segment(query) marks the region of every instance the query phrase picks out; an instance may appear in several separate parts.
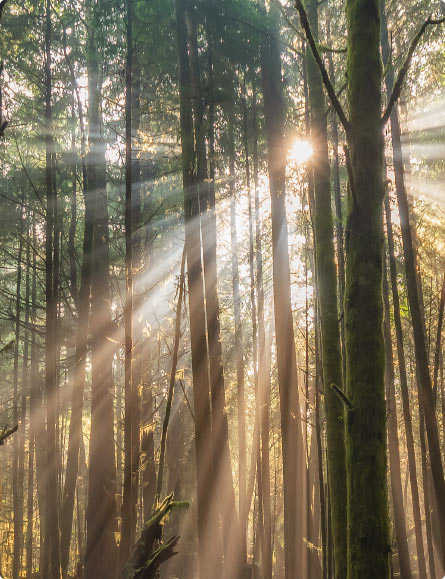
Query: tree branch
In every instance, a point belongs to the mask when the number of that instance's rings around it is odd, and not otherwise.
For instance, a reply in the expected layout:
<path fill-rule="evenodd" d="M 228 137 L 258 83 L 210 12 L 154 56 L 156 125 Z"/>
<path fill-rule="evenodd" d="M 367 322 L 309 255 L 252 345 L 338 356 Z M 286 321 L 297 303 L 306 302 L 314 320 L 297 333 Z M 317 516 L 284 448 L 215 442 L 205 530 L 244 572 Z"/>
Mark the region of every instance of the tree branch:
<path fill-rule="evenodd" d="M 18 430 L 18 425 L 15 425 L 15 426 L 9 429 L 6 427 L 4 427 L 2 432 L 0 434 L 0 446 L 4 444 L 5 440 Z"/>
<path fill-rule="evenodd" d="M 409 48 L 407 56 L 399 72 L 385 111 L 382 117 L 382 124 L 385 125 L 388 121 L 391 115 L 394 106 L 400 96 L 402 87 L 411 63 L 413 55 L 420 41 L 428 26 L 433 25 L 439 25 L 445 22 L 445 17 L 440 19 L 433 19 L 431 15 L 430 15 L 421 27 L 416 35 L 413 39 Z"/>
<path fill-rule="evenodd" d="M 301 0 L 295 0 L 295 5 L 300 17 L 301 23 L 306 35 L 307 40 L 311 49 L 314 58 L 319 68 L 325 88 L 333 107 L 337 114 L 344 128 L 347 135 L 350 133 L 350 124 L 346 116 L 342 106 L 336 95 L 335 91 L 323 62 L 317 49 L 317 46 L 309 24 L 307 14 Z"/>

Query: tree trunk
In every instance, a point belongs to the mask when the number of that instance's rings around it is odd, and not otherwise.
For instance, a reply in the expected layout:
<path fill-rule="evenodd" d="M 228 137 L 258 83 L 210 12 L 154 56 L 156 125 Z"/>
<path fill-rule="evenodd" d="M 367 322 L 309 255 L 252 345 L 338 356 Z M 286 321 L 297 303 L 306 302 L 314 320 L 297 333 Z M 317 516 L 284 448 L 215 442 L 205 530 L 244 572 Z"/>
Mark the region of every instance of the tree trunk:
<path fill-rule="evenodd" d="M 290 286 L 290 277 L 287 222 L 285 200 L 285 160 L 286 156 L 284 136 L 284 105 L 282 93 L 281 60 L 278 42 L 274 36 L 264 37 L 261 49 L 261 63 L 267 145 L 271 201 L 273 261 L 273 280 L 278 379 L 279 384 L 283 464 L 285 560 L 285 579 L 292 579 L 304 573 L 302 565 L 305 548 L 303 541 L 303 507 L 297 497 L 305 497 L 304 486 L 305 477 L 304 473 L 305 461 L 300 418 L 300 408 Z"/>
<path fill-rule="evenodd" d="M 253 120 L 253 159 L 254 181 L 255 211 L 254 210 L 256 248 L 255 253 L 256 275 L 256 294 L 258 309 L 258 382 L 260 414 L 261 452 L 261 477 L 262 487 L 264 539 L 263 552 L 263 571 L 264 579 L 272 579 L 272 520 L 270 495 L 271 491 L 270 472 L 270 397 L 271 381 L 267 361 L 268 353 L 266 349 L 265 315 L 263 273 L 262 236 L 261 228 L 259 176 L 258 131 L 256 87 L 254 85 Z"/>
<path fill-rule="evenodd" d="M 21 315 L 22 265 L 23 243 L 23 236 L 25 216 L 23 205 L 21 203 L 19 218 L 19 243 L 17 259 L 17 272 L 15 310 L 15 341 L 13 371 L 13 426 L 19 425 L 19 393 L 18 389 L 19 379 L 20 333 Z M 23 544 L 23 496 L 22 487 L 19 483 L 19 451 L 20 442 L 19 437 L 13 436 L 13 467 L 12 478 L 13 482 L 12 486 L 13 496 L 13 525 L 14 531 L 13 554 L 13 564 L 12 569 L 13 575 L 13 579 L 18 579 L 21 567 L 21 560 Z M 25 417 L 22 415 L 20 427 L 24 431 L 25 423 Z"/>
<path fill-rule="evenodd" d="M 396 190 L 399 208 L 402 236 L 408 297 L 413 329 L 416 362 L 418 369 L 418 387 L 420 391 L 420 399 L 423 409 L 431 464 L 431 468 L 437 504 L 437 513 L 439 521 L 442 551 L 445 557 L 445 482 L 441 454 L 439 437 L 431 379 L 424 327 L 422 321 L 421 307 L 418 288 L 412 234 L 410 226 L 410 221 L 408 201 L 404 177 L 404 169 L 401 142 L 401 133 L 398 112 L 395 105 L 391 115 L 391 129 Z M 387 95 L 391 94 L 394 83 L 394 70 L 390 63 L 386 77 Z M 387 27 L 383 26 L 383 44 L 388 60 L 389 54 Z"/>
<path fill-rule="evenodd" d="M 201 246 L 199 222 L 199 198 L 194 176 L 195 158 L 192 102 L 190 97 L 191 93 L 190 68 L 186 26 L 186 0 L 176 0 L 176 23 L 180 100 L 180 114 L 185 222 L 185 246 L 188 276 L 190 327 L 194 401 L 197 492 L 198 537 L 199 553 L 199 576 L 203 579 L 210 577 L 219 577 L 220 558 L 215 547 L 218 541 L 217 520 L 213 506 L 212 490 L 209 485 L 215 458 L 211 456 L 208 442 L 211 438 L 209 387 L 208 370 L 208 356 L 206 340 L 206 324 L 204 304 L 203 275 L 201 259 Z"/>
<path fill-rule="evenodd" d="M 116 476 L 114 438 L 114 418 L 112 388 L 112 368 L 114 345 L 107 339 L 112 333 L 111 297 L 110 293 L 108 212 L 106 185 L 105 148 L 101 138 L 101 89 L 98 48 L 95 41 L 95 36 L 100 25 L 96 5 L 90 5 L 88 11 L 89 22 L 90 26 L 87 53 L 89 100 L 89 151 L 87 160 L 88 190 L 94 196 L 92 273 L 91 284 L 91 313 L 90 322 L 92 347 L 91 426 L 89 458 L 87 520 L 87 535 L 85 565 L 85 579 L 95 579 L 99 577 L 115 577 L 117 564 L 115 536 L 116 526 L 115 482 Z"/>
<path fill-rule="evenodd" d="M 124 385 L 125 404 L 124 427 L 124 446 L 125 454 L 122 511 L 122 522 L 120 548 L 120 565 L 122 569 L 134 548 L 136 529 L 137 480 L 138 462 L 136 442 L 133 438 L 134 430 L 135 398 L 135 385 L 133 381 L 133 241 L 132 237 L 133 225 L 132 188 L 133 184 L 132 171 L 132 74 L 133 48 L 133 13 L 132 0 L 127 0 L 127 53 L 125 79 L 125 138 L 126 146 L 125 169 L 125 300 L 124 315 L 125 337 Z"/>
<path fill-rule="evenodd" d="M 433 397 L 436 405 L 437 398 L 438 386 L 439 369 L 440 365 L 440 360 L 442 337 L 443 318 L 444 314 L 445 300 L 445 274 L 444 274 L 439 305 L 435 347 L 434 360 L 433 383 Z"/>
<path fill-rule="evenodd" d="M 71 541 L 76 488 L 79 466 L 79 453 L 82 433 L 82 422 L 85 382 L 85 372 L 88 349 L 88 327 L 90 303 L 93 232 L 94 193 L 87 186 L 86 178 L 82 180 L 85 210 L 84 217 L 84 227 L 82 249 L 82 262 L 80 274 L 80 285 L 77 295 L 77 320 L 74 368 L 72 374 L 71 415 L 68 438 L 68 446 L 65 479 L 62 498 L 61 517 L 61 562 L 63 578 L 67 576 L 69 561 L 69 553 Z M 83 116 L 81 105 L 78 109 L 82 143 L 84 139 Z M 72 79 L 74 93 L 76 89 L 75 83 Z M 80 150 L 84 150 L 83 143 Z M 82 157 L 82 166 L 84 161 Z"/>
<path fill-rule="evenodd" d="M 348 138 L 350 150 L 350 187 L 346 249 L 347 259 L 346 270 L 345 307 L 347 374 L 346 392 L 350 406 L 346 413 L 346 457 L 348 493 L 348 579 L 389 578 L 389 528 L 387 502 L 386 461 L 386 412 L 384 378 L 383 302 L 381 293 L 383 266 L 382 206 L 384 195 L 383 175 L 384 145 L 381 121 L 381 94 L 382 68 L 380 52 L 380 25 L 379 4 L 378 0 L 348 0 L 346 7 L 348 30 L 348 92 L 351 123 Z"/>
<path fill-rule="evenodd" d="M 45 254 L 46 258 L 45 270 L 46 274 L 45 290 L 46 300 L 46 321 L 45 332 L 46 336 L 45 369 L 46 413 L 46 483 L 45 549 L 48 556 L 42 571 L 42 575 L 51 579 L 59 579 L 61 574 L 58 500 L 59 496 L 58 474 L 57 427 L 57 346 L 56 342 L 57 298 L 55 294 L 54 278 L 57 277 L 56 241 L 57 233 L 55 229 L 56 213 L 56 202 L 52 108 L 51 34 L 52 34 L 50 1 L 46 0 L 45 53 L 46 57 L 45 68 L 45 108 L 46 182 L 47 204 Z"/>
<path fill-rule="evenodd" d="M 402 403 L 408 459 L 408 463 L 412 505 L 416 543 L 417 565 L 418 567 L 419 579 L 426 579 L 426 566 L 422 532 L 421 516 L 414 442 L 412 420 L 411 414 L 404 348 L 403 341 L 403 332 L 400 313 L 400 304 L 397 281 L 397 274 L 391 218 L 391 211 L 388 197 L 385 201 L 386 224 L 390 270 L 390 276 L 393 304 L 394 325 L 395 327 L 398 358 L 399 374 L 402 398 Z"/>
<path fill-rule="evenodd" d="M 332 383 L 343 391 L 342 361 L 340 339 L 340 330 L 337 300 L 337 275 L 334 257 L 334 232 L 331 202 L 330 174 L 324 94 L 321 75 L 313 56 L 308 49 L 307 56 L 308 83 L 311 119 L 311 131 L 313 151 L 312 166 L 314 182 L 314 211 L 313 216 L 315 243 L 315 256 L 319 298 L 324 392 L 327 432 L 327 449 L 334 556 L 335 578 L 340 579 L 346 576 L 347 563 L 346 526 L 346 473 L 345 450 L 344 410 L 342 401 L 333 388 Z M 308 17 L 314 36 L 318 39 L 318 0 L 306 0 Z"/>
<path fill-rule="evenodd" d="M 156 502 L 159 503 L 162 492 L 163 475 L 167 435 L 173 399 L 176 378 L 178 355 L 181 333 L 181 313 L 184 290 L 185 250 L 181 260 L 180 275 L 176 313 L 174 341 L 171 366 L 170 379 L 165 413 L 162 430 L 159 463 L 156 492 Z"/>
<path fill-rule="evenodd" d="M 392 347 L 391 325 L 388 282 L 385 268 L 384 274 L 383 287 L 384 306 L 385 306 L 384 328 L 386 359 L 386 381 L 388 412 L 388 438 L 390 465 L 391 487 L 398 555 L 401 577 L 409 579 L 412 577 L 410 562 L 408 545 L 405 522 L 406 517 L 403 502 L 403 496 L 400 465 L 400 458 L 397 413 L 395 394 L 395 382 L 393 352 Z"/>

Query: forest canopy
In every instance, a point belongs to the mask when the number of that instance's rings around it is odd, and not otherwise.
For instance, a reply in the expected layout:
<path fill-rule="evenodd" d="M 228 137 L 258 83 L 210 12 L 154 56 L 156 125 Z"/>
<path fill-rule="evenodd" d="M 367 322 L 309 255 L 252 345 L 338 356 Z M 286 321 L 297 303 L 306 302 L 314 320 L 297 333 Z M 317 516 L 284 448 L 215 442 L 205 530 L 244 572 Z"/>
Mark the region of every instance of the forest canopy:
<path fill-rule="evenodd" d="M 443 325 L 445 302 L 445 1 L 368 0 L 0 0 L 0 579 L 390 579 L 439 579 L 445 575 L 445 399 Z"/>

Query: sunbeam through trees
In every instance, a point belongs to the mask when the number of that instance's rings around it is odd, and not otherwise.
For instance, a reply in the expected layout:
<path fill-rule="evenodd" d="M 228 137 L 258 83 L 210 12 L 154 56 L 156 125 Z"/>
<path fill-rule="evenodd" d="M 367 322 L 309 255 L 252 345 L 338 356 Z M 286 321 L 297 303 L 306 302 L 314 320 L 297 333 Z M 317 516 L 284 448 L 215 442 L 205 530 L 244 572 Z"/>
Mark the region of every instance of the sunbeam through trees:
<path fill-rule="evenodd" d="M 0 17 L 0 579 L 439 579 L 445 576 L 445 394 L 443 328 L 445 305 L 445 9 L 444 1 L 344 0 L 1 0 Z"/>

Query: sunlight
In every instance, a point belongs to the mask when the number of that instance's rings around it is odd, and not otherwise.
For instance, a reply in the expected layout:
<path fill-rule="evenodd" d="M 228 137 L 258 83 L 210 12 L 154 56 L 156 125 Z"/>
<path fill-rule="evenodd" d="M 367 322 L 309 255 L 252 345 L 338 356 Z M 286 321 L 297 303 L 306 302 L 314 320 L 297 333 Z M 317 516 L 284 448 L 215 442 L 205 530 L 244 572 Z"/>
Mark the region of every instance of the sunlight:
<path fill-rule="evenodd" d="M 296 139 L 293 143 L 289 150 L 288 155 L 288 162 L 293 163 L 298 165 L 302 165 L 309 160 L 313 153 L 313 149 L 311 143 L 305 140 L 300 139 Z"/>

